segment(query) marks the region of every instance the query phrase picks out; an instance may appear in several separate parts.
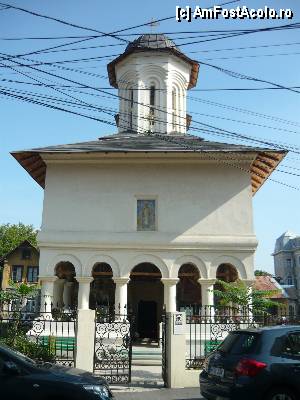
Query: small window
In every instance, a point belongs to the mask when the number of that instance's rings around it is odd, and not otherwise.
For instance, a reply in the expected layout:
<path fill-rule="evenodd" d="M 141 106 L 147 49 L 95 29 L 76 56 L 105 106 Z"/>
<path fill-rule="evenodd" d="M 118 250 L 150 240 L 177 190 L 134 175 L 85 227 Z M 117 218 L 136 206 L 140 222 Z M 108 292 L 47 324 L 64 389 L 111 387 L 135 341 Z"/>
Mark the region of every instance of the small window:
<path fill-rule="evenodd" d="M 286 262 L 286 264 L 287 268 L 291 268 L 292 266 L 292 260 L 291 259 L 287 259 Z"/>
<path fill-rule="evenodd" d="M 27 282 L 29 282 L 34 283 L 38 281 L 38 274 L 39 270 L 38 267 L 34 266 L 28 266 L 27 271 Z"/>
<path fill-rule="evenodd" d="M 140 231 L 155 231 L 156 229 L 156 200 L 154 199 L 138 199 L 137 202 L 137 230 Z"/>
<path fill-rule="evenodd" d="M 150 102 L 149 119 L 149 131 L 152 132 L 153 132 L 155 121 L 155 111 L 154 107 L 156 102 L 155 95 L 155 87 L 153 84 L 150 88 Z"/>
<path fill-rule="evenodd" d="M 175 88 L 173 88 L 172 93 L 172 128 L 174 132 L 176 129 L 176 122 L 177 104 L 177 93 Z"/>
<path fill-rule="evenodd" d="M 289 315 L 290 317 L 294 317 L 294 306 L 293 305 L 289 305 Z"/>
<path fill-rule="evenodd" d="M 130 122 L 129 120 L 130 129 L 133 130 L 133 114 L 134 98 L 134 94 L 133 89 L 129 89 L 130 91 L 130 110 L 129 114 Z"/>
<path fill-rule="evenodd" d="M 31 259 L 31 249 L 29 248 L 24 248 L 26 249 L 22 249 L 22 258 L 23 260 L 30 259 Z"/>
<path fill-rule="evenodd" d="M 23 266 L 14 265 L 13 267 L 12 265 L 12 270 L 11 277 L 12 281 L 16 283 L 18 282 L 22 282 Z"/>
<path fill-rule="evenodd" d="M 293 280 L 292 276 L 288 276 L 287 279 L 287 284 L 289 285 L 293 285 Z"/>
<path fill-rule="evenodd" d="M 282 353 L 286 354 L 300 357 L 300 332 L 293 332 L 288 335 L 285 340 Z"/>

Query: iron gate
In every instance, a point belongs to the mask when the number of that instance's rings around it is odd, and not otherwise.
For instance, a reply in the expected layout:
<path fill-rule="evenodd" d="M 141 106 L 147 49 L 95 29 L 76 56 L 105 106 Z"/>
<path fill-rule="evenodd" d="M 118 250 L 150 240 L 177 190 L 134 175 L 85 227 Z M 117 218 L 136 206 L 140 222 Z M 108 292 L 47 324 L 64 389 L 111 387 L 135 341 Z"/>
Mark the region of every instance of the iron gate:
<path fill-rule="evenodd" d="M 167 387 L 167 315 L 164 309 L 162 316 L 162 336 L 161 340 L 162 352 L 162 378 L 164 383 L 164 387 Z"/>
<path fill-rule="evenodd" d="M 126 384 L 131 382 L 132 347 L 132 327 L 133 319 L 132 315 L 127 313 L 121 314 L 116 314 L 110 311 L 99 308 L 96 309 L 95 324 L 95 336 L 94 359 L 94 373 L 105 378 L 109 384 L 121 383 Z"/>

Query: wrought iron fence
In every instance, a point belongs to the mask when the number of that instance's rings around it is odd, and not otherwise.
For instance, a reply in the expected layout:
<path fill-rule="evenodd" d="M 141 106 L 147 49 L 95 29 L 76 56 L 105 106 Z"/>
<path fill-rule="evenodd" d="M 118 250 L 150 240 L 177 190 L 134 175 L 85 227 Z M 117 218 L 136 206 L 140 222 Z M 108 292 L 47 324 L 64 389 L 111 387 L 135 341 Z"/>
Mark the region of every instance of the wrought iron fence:
<path fill-rule="evenodd" d="M 133 318 L 131 313 L 125 311 L 124 313 L 116 314 L 111 310 L 98 307 L 96 308 L 95 321 L 95 338 L 94 361 L 94 373 L 105 378 L 109 384 L 124 383 L 131 383 L 132 348 Z"/>
<path fill-rule="evenodd" d="M 300 316 L 292 314 L 290 316 L 285 309 L 279 309 L 276 314 L 272 314 L 265 312 L 254 312 L 251 307 L 226 307 L 204 306 L 198 308 L 197 314 L 187 312 L 186 317 L 187 330 L 186 335 L 186 369 L 202 369 L 206 357 L 210 352 L 214 351 L 225 338 L 230 331 L 252 327 L 257 327 L 288 324 L 300 324 Z M 191 306 L 190 310 L 194 309 Z"/>
<path fill-rule="evenodd" d="M 37 361 L 48 361 L 67 366 L 75 366 L 76 339 L 76 326 L 77 316 L 76 312 L 69 307 L 65 308 L 54 308 L 52 304 L 45 303 L 37 305 L 39 307 L 32 307 L 32 302 L 25 300 L 20 301 L 16 300 L 0 304 L 0 343 L 6 344 L 24 353 Z"/>

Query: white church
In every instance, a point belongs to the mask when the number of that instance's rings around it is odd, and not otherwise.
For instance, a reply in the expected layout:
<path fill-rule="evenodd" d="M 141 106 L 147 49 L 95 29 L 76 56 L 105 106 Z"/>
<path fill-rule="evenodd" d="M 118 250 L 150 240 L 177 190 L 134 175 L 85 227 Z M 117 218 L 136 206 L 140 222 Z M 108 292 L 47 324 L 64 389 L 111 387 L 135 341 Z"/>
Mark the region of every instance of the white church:
<path fill-rule="evenodd" d="M 199 64 L 181 52 L 172 41 L 162 34 L 146 34 L 131 42 L 122 54 L 108 65 L 109 83 L 119 91 L 119 112 L 116 116 L 117 133 L 87 142 L 53 146 L 13 152 L 13 156 L 44 190 L 44 198 L 42 224 L 38 239 L 40 251 L 40 278 L 43 295 L 59 306 L 73 304 L 84 310 L 93 309 L 98 305 L 119 311 L 130 304 L 136 316 L 136 334 L 140 337 L 157 338 L 163 306 L 169 311 L 181 311 L 214 303 L 213 288 L 217 278 L 228 282 L 240 279 L 251 285 L 254 277 L 254 255 L 257 244 L 253 226 L 252 198 L 285 156 L 284 151 L 207 141 L 201 138 L 187 133 L 191 120 L 186 111 L 186 92 L 197 84 Z"/>

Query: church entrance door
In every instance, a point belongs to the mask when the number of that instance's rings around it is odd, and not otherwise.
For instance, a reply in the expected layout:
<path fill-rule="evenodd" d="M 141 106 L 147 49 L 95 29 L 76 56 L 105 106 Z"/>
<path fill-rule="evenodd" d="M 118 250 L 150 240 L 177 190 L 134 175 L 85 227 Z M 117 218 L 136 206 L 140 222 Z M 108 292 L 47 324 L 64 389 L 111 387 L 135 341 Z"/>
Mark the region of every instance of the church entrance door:
<path fill-rule="evenodd" d="M 161 272 L 154 264 L 148 263 L 141 263 L 133 268 L 130 275 L 130 281 L 128 287 L 128 304 L 134 315 L 133 332 L 134 338 L 138 340 L 146 338 L 157 341 L 159 340 L 159 324 L 162 320 L 163 302 L 163 285 L 161 281 Z"/>
<path fill-rule="evenodd" d="M 154 301 L 146 301 L 140 300 L 138 307 L 138 331 L 139 337 L 144 338 L 148 338 L 157 340 L 157 333 L 158 335 L 157 328 L 158 324 L 157 323 L 157 303 Z"/>

